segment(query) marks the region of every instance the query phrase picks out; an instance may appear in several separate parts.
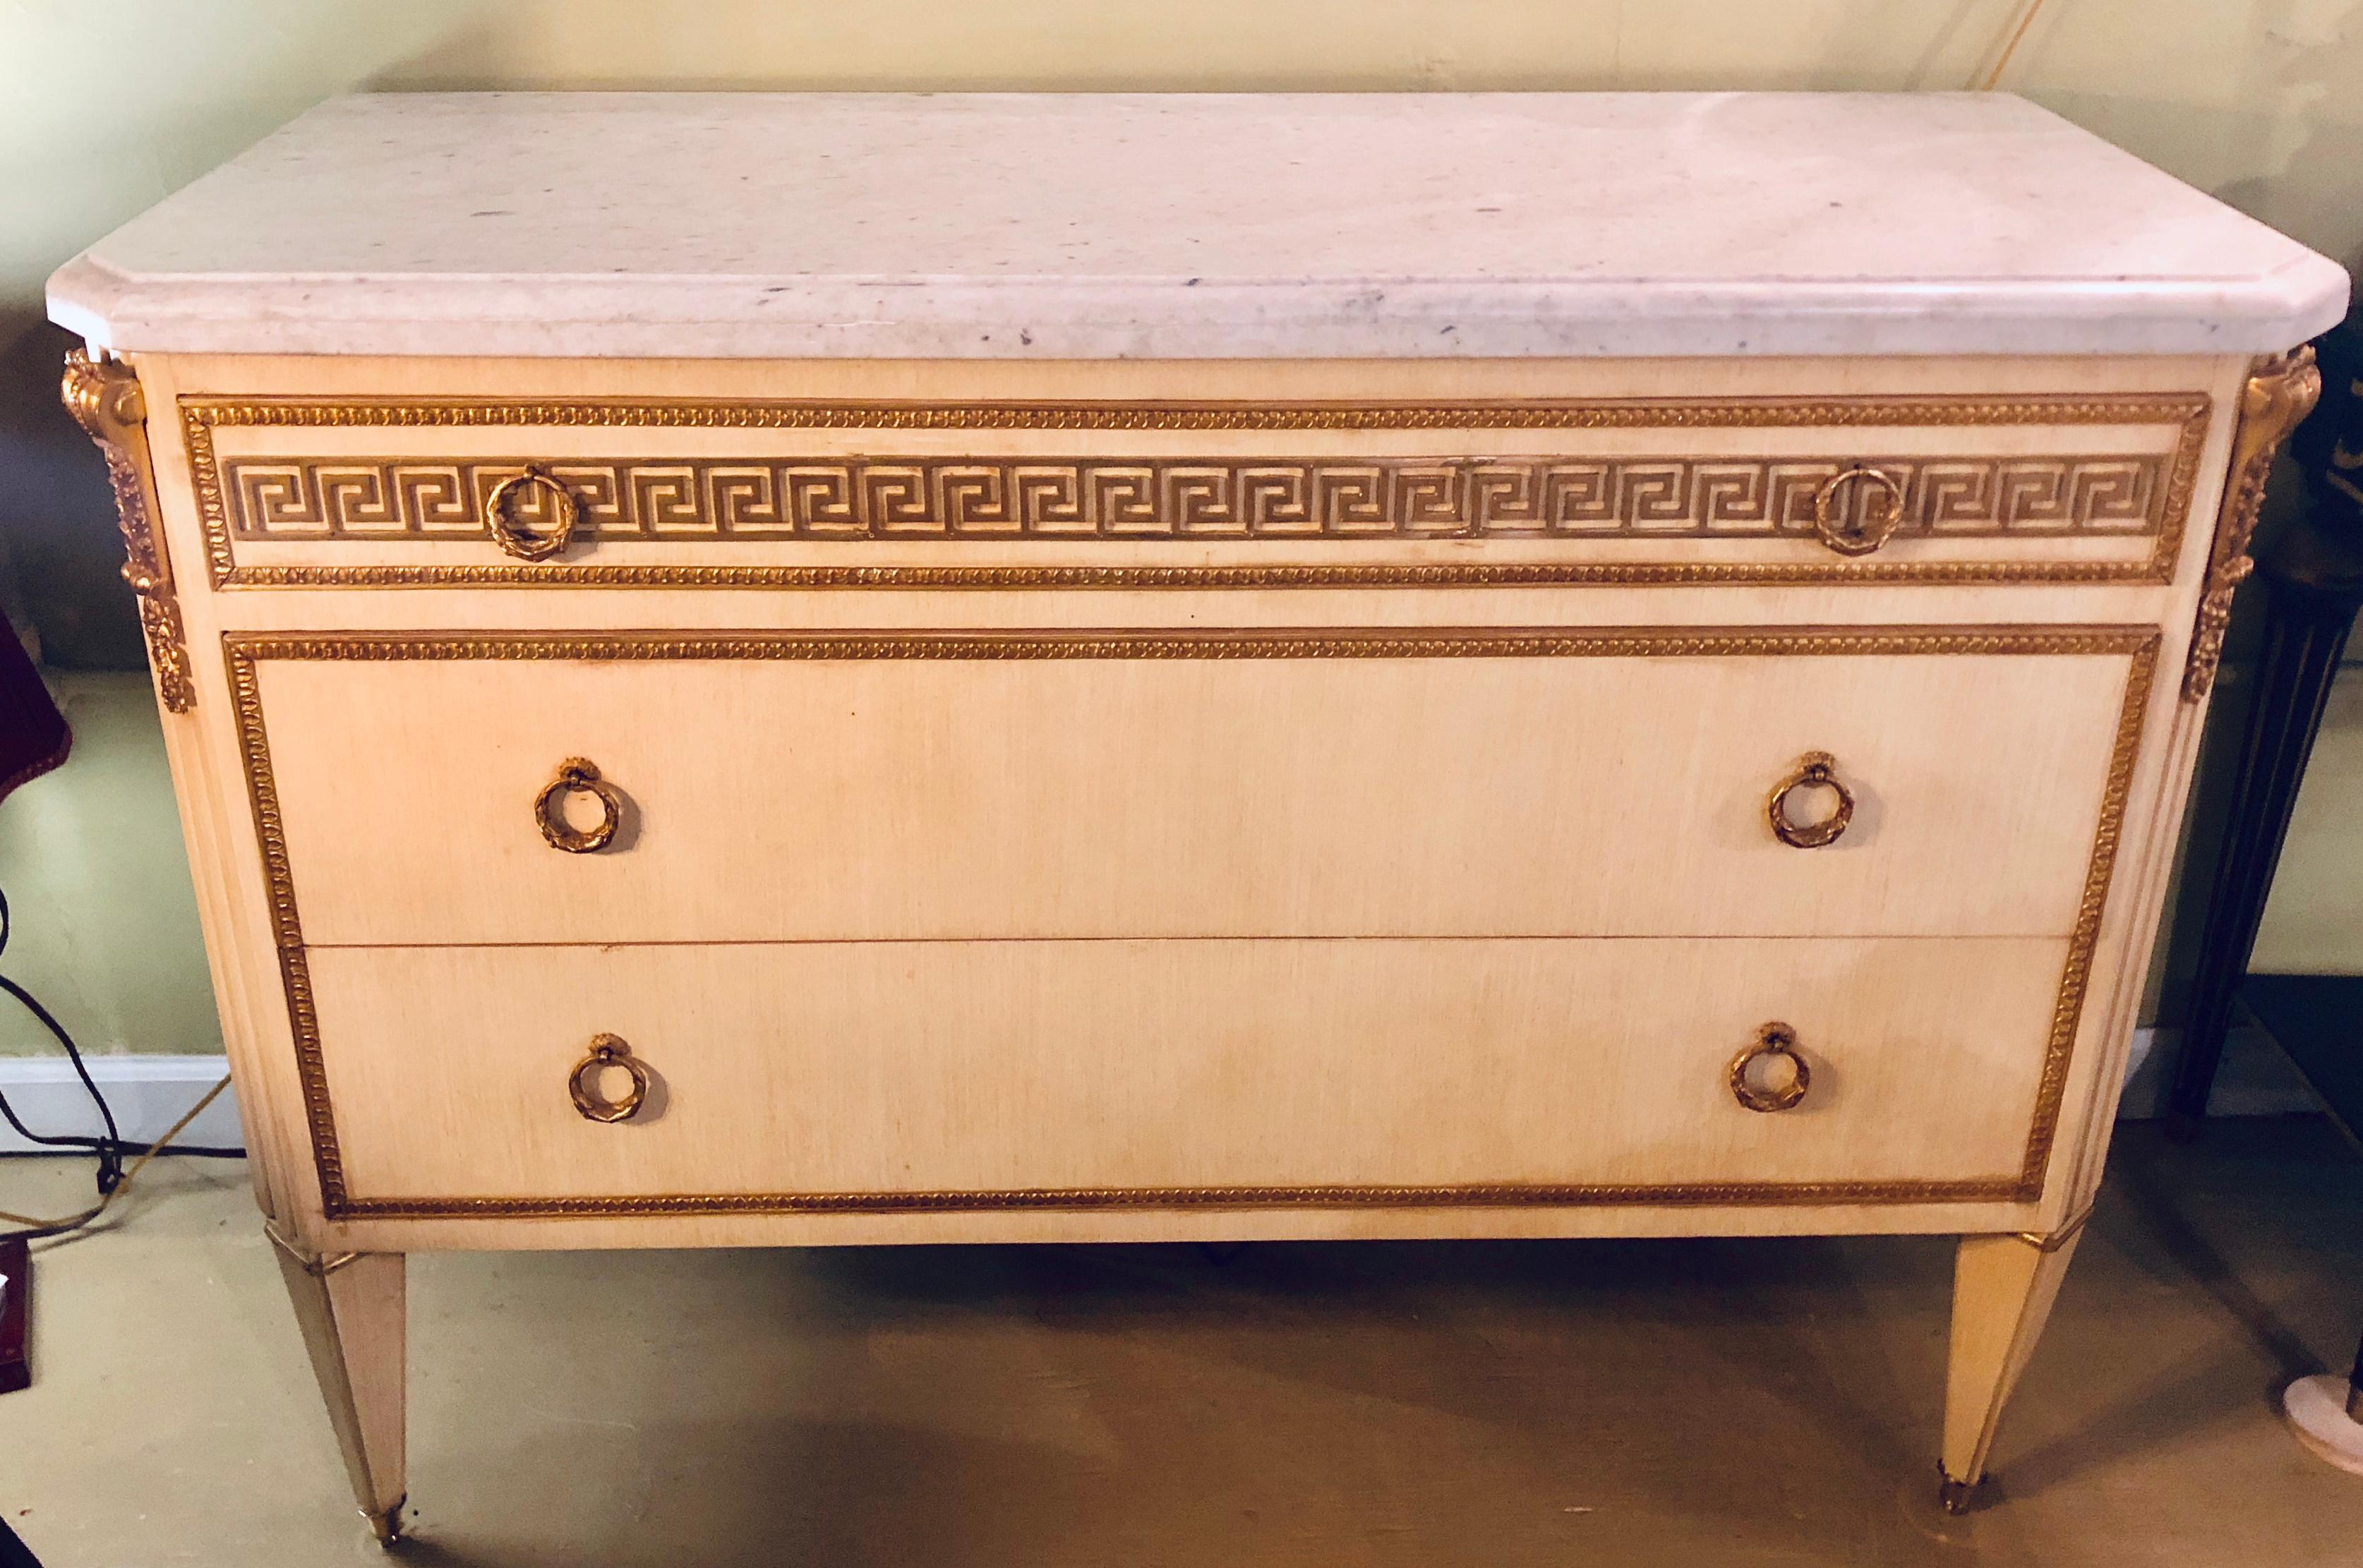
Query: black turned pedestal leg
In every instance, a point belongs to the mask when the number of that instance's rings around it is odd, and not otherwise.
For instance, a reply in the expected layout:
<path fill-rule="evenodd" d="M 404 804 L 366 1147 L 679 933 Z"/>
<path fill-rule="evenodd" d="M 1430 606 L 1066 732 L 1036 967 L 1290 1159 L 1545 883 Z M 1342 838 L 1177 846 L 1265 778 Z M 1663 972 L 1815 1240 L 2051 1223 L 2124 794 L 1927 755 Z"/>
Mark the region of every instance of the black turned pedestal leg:
<path fill-rule="evenodd" d="M 2358 409 L 2353 369 L 2335 360 L 2354 358 L 2355 344 L 2340 344 L 2341 332 L 2323 344 L 2325 395 L 2321 413 L 2291 443 L 2306 479 L 2302 505 L 2254 547 L 2262 624 L 2248 713 L 2228 809 L 2228 823 L 2204 916 L 2189 1010 L 2168 1103 L 2168 1130 L 2181 1139 L 2195 1137 L 2222 1055 L 2236 994 L 2245 976 L 2300 786 L 2348 635 L 2363 600 L 2363 491 L 2354 488 L 2363 470 L 2346 471 L 2341 437 Z"/>

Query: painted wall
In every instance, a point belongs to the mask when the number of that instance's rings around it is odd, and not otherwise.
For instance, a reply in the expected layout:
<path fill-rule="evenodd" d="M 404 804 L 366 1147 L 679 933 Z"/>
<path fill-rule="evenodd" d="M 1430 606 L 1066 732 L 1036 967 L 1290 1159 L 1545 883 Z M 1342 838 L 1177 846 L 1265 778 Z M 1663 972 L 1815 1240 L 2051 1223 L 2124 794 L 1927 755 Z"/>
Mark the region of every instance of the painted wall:
<path fill-rule="evenodd" d="M 94 458 L 51 402 L 59 339 L 38 325 L 40 283 L 50 270 L 94 237 L 321 98 L 349 90 L 445 88 L 1295 89 L 1952 89 L 1981 77 L 2021 0 L 0 0 L 0 604 L 61 668 L 120 668 L 138 656 L 103 480 Z M 2014 57 L 2006 84 L 2352 265 L 2363 241 L 2363 0 L 2047 0 Z M 0 872 L 22 922 L 6 963 L 97 1049 L 210 1050 L 216 1038 L 150 710 L 120 686 L 73 676 L 65 686 L 82 734 L 75 765 L 0 805 Z M 2326 786 L 2312 790 L 2292 856 L 2309 869 L 2275 911 L 2269 952 L 2363 969 L 2363 851 Z M 40 1037 L 0 1013 L 0 1053 L 41 1047 Z"/>
<path fill-rule="evenodd" d="M 144 673 L 60 673 L 50 681 L 75 735 L 67 764 L 21 788 L 0 806 L 0 881 L 11 907 L 12 927 L 0 971 L 29 988 L 86 1050 L 96 1053 L 215 1054 L 222 1049 L 155 702 Z M 0 1055 L 54 1053 L 52 1038 L 10 1000 L 0 998 Z"/>

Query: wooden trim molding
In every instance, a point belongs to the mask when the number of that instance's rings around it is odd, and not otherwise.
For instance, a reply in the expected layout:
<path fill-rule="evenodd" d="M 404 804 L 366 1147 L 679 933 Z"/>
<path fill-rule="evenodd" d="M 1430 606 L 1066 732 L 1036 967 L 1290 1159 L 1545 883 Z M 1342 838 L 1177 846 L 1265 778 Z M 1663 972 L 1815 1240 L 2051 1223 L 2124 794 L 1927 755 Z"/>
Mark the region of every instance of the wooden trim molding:
<path fill-rule="evenodd" d="M 943 632 L 224 633 L 223 649 L 323 1209 L 328 1220 L 1115 1209 L 1796 1205 L 2036 1201 L 2041 1197 L 2113 867 L 2161 639 L 2154 627 L 2014 627 L 1815 629 L 1645 628 L 1565 631 L 1549 628 Z M 1978 656 L 2124 655 L 2131 661 L 2087 877 L 2055 1008 L 2023 1161 L 2018 1171 L 1967 1180 L 1680 1184 L 1640 1186 L 1532 1185 L 1021 1189 L 955 1192 L 786 1193 L 520 1198 L 362 1198 L 350 1193 L 343 1170 L 257 673 L 262 660 L 960 659 L 1163 659 Z"/>
<path fill-rule="evenodd" d="M 876 403 L 182 397 L 179 404 L 213 583 L 227 587 L 576 586 L 1000 588 L 1183 588 L 1836 582 L 2165 582 L 2172 578 L 2213 403 L 2197 393 L 2091 397 L 1658 400 L 1446 404 Z M 1332 542 L 1477 538 L 1544 543 L 1665 537 L 1813 540 L 1812 492 L 1848 465 L 1869 462 L 1901 478 L 1903 538 L 2148 536 L 2147 560 L 1296 563 L 1174 567 L 958 564 L 719 566 L 568 560 L 511 565 L 239 565 L 236 544 L 282 539 L 421 542 L 489 537 L 484 504 L 493 486 L 537 463 L 577 492 L 593 541 L 999 542 Z M 1491 457 L 763 456 L 739 458 L 216 456 L 213 432 L 222 427 L 929 430 L 1373 431 L 2138 425 L 2174 425 L 2172 452 L 2012 456 L 1639 458 Z"/>

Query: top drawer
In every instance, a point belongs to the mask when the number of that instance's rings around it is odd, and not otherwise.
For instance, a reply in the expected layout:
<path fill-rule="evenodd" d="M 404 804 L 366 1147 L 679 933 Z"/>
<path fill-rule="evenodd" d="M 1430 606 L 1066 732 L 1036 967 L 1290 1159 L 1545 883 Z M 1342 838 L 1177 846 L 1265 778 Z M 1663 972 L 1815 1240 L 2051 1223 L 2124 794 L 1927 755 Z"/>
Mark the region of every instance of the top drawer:
<path fill-rule="evenodd" d="M 2149 628 L 1571 631 L 1466 629 L 841 633 L 232 634 L 226 641 L 250 786 L 283 910 L 302 901 L 301 939 L 315 944 L 1262 937 L 2069 935 L 2094 912 L 2114 842 L 2158 646 Z"/>
<path fill-rule="evenodd" d="M 2205 392 L 2026 393 L 1247 402 L 788 400 L 756 398 L 307 397 L 182 393 L 175 402 L 215 586 L 630 585 L 860 587 L 1316 587 L 1637 582 L 2169 581 L 2188 521 L 2211 403 Z"/>

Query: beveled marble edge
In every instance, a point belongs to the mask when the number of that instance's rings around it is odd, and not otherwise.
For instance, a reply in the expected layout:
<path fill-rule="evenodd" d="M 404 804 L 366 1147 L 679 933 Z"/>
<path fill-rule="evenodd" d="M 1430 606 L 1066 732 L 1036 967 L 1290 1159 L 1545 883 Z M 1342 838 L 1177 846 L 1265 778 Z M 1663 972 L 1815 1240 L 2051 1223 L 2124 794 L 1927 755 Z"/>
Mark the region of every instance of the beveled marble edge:
<path fill-rule="evenodd" d="M 50 280 L 51 315 L 100 347 L 129 351 L 994 359 L 2264 353 L 2290 347 L 2336 321 L 2348 295 L 2344 269 L 2042 109 L 2006 94 L 366 94 L 327 102 L 95 244 Z"/>
<path fill-rule="evenodd" d="M 2127 280 L 2110 288 L 1926 284 L 1877 289 L 1769 283 L 1711 286 L 1642 282 L 1390 285 L 1380 308 L 1368 286 L 1304 282 L 1181 286 L 1162 281 L 1083 284 L 1062 279 L 937 282 L 923 293 L 871 281 L 814 279 L 799 286 L 787 308 L 774 287 L 755 280 L 609 280 L 476 277 L 439 298 L 402 281 L 395 312 L 384 280 L 291 277 L 261 305 L 251 283 L 213 279 L 127 279 L 88 256 L 64 265 L 49 282 L 49 315 L 97 348 L 120 352 L 527 357 L 1117 359 L 1628 357 L 2263 354 L 2288 348 L 2335 325 L 2347 310 L 2348 277 L 2337 264 L 2311 253 L 2263 280 Z"/>

